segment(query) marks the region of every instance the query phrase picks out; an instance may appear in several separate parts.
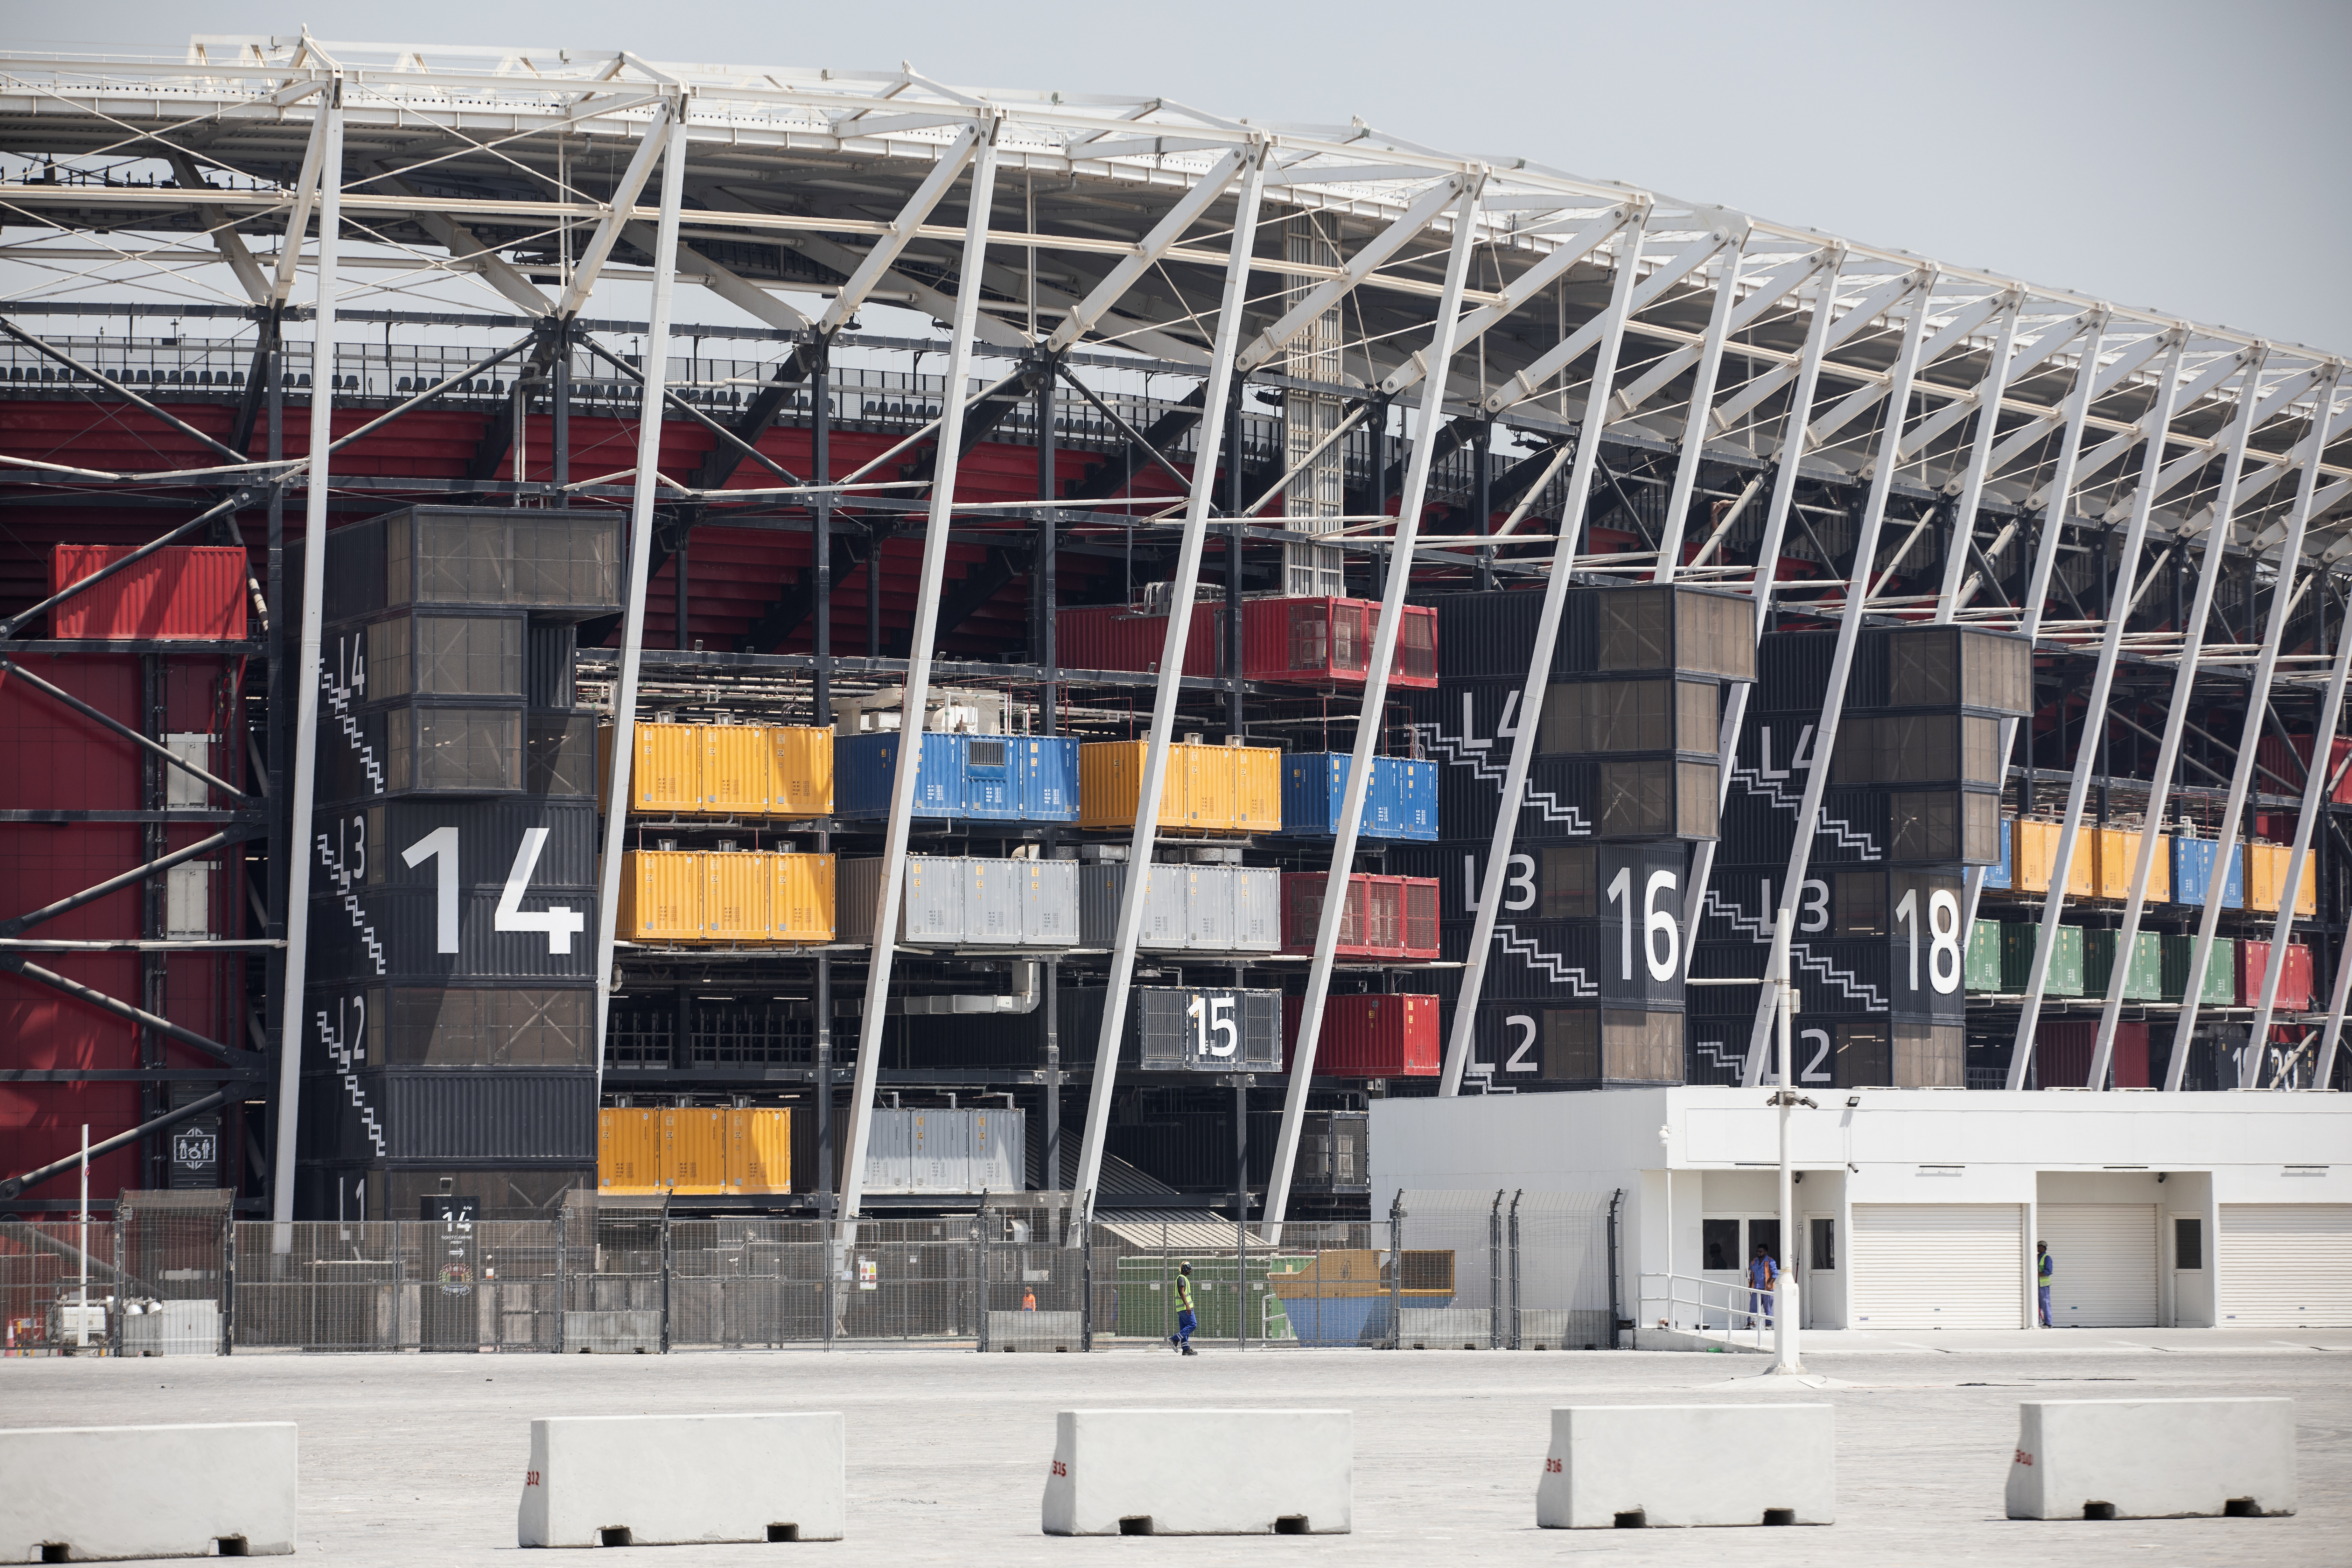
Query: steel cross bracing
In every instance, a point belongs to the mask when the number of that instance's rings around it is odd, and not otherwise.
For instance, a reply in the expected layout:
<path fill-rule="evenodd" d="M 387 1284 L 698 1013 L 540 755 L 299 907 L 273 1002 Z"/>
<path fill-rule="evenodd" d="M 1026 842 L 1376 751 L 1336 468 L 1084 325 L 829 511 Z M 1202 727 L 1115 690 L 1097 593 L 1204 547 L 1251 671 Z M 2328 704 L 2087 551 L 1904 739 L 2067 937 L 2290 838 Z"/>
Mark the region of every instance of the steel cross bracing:
<path fill-rule="evenodd" d="M 1848 622 L 1924 616 L 2044 634 L 2045 656 L 2081 658 L 2099 642 L 2098 679 L 2150 659 L 2176 663 L 2181 689 L 2251 656 L 2257 690 L 2299 679 L 2276 604 L 2255 645 L 2206 649 L 2205 613 L 2219 573 L 2352 565 L 2352 467 L 2329 420 L 2341 367 L 2331 355 L 1522 163 L 1508 169 L 1412 145 L 1371 129 L 1247 125 L 1171 101 L 954 88 L 918 74 L 667 66 L 631 55 L 343 45 L 205 37 L 153 58 L 0 58 L 0 208 L 27 237 L 5 246 L 16 347 L 123 416 L 189 433 L 188 405 L 24 325 L 109 289 L 313 326 L 312 452 L 351 452 L 528 351 L 530 396 L 566 417 L 571 356 L 541 357 L 538 334 L 396 396 L 335 386 L 337 321 L 432 314 L 350 309 L 373 279 L 453 283 L 606 358 L 585 311 L 604 285 L 655 282 L 654 361 L 621 380 L 646 405 L 632 469 L 562 471 L 556 486 L 580 504 L 629 503 L 632 554 L 615 717 L 632 713 L 656 530 L 711 522 L 787 531 L 921 516 L 929 595 L 949 542 L 996 538 L 1135 559 L 1163 576 L 1209 523 L 1225 399 L 1289 384 L 1277 356 L 1308 321 L 1341 322 L 1337 378 L 1310 387 L 1349 406 L 1338 429 L 1285 470 L 1244 471 L 1244 542 L 1325 542 L 1395 569 L 1398 597 L 1484 565 L 1513 578 L 1612 572 L 1744 587 L 1783 615 Z M 851 343 L 860 305 L 907 304 L 955 324 L 948 338 L 903 342 L 957 364 L 940 410 L 899 443 L 919 479 L 796 482 L 758 443 L 782 406 L 731 428 L 659 353 L 672 283 L 698 280 L 787 348 L 784 386 Z M 1133 502 L 975 506 L 954 494 L 959 436 L 1034 361 L 1079 391 L 1158 478 L 1186 514 L 1150 521 Z M 0 450 L 13 500 L 67 507 L 98 494 L 160 508 L 171 540 L 299 492 L 310 529 L 400 487 L 197 433 L 205 467 L 87 462 Z M 1367 513 L 1288 524 L 1280 498 L 1335 443 L 1388 443 L 1390 407 L 1442 362 L 1402 473 L 1451 519 L 1411 548 Z M 1775 593 L 1776 563 L 1809 541 L 1813 498 L 1865 496 L 1865 539 L 1888 521 L 1895 552 Z M 1462 547 L 1496 532 L 1436 465 L 1490 421 L 1497 444 L 1533 446 L 1495 490 L 1510 521 L 1475 561 Z M 1666 525 L 1654 550 L 1601 562 L 1577 542 L 1630 483 L 1664 490 Z M 1155 435 L 1106 397 L 1129 371 L 1216 383 Z M 1337 239 L 1336 260 L 1235 238 L 1259 204 L 1313 217 Z M 1028 202 L 942 220 L 934 210 L 978 163 L 1030 181 Z M 2122 523 L 2127 541 L 2111 616 L 2063 563 Z M 665 410 L 736 456 L 702 474 L 656 471 Z M 1883 586 L 1933 526 L 1949 531 L 1934 594 Z M 299 706 L 315 709 L 317 594 L 285 653 Z M 2198 561 L 2198 616 L 2186 630 L 2163 613 L 2162 572 Z M 299 897 L 268 912 L 287 929 L 285 994 L 299 994 L 308 935 Z M 305 848 L 307 718 L 290 780 L 295 887 Z M 1014 374 L 967 396 L 961 365 L 981 353 L 1014 359 Z M 295 1026 L 278 1006 L 283 1106 L 292 1107 Z M 476 496 L 545 499 L 549 485 L 469 480 Z M 368 407 L 364 429 L 331 437 L 335 402 Z M 2251 795 L 2252 730 L 2233 769 L 2233 800 Z M 2187 703 L 2167 714 L 2163 789 Z M 280 1115 L 279 1189 L 291 1165 L 291 1114 Z M 1173 675 L 1154 682 L 1156 702 L 1193 700 Z M 1444 1082 L 1459 1085 L 1467 1037 L 1451 1042 Z M 860 1050 L 859 1128 L 875 1095 Z M 1745 691 L 1724 715 L 1727 765 Z M 2138 583 L 2141 541 L 2167 552 Z M 919 610 L 910 674 L 929 657 Z M 308 269 L 320 304 L 294 301 Z"/>

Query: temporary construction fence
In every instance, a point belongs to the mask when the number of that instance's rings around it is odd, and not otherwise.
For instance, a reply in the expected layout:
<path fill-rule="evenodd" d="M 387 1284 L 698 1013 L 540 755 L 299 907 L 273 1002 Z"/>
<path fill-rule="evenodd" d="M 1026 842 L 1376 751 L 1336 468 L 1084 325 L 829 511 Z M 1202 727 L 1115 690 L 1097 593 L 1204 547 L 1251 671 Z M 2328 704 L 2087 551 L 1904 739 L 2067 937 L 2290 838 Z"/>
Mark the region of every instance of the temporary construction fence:
<path fill-rule="evenodd" d="M 234 1279 L 228 1194 L 200 1191 L 122 1192 L 109 1217 L 0 1222 L 0 1340 L 8 1354 L 110 1353 L 142 1355 L 219 1354 L 227 1350 Z"/>
<path fill-rule="evenodd" d="M 89 1258 L 91 1347 L 119 1353 L 221 1353 L 258 1351 L 661 1353 L 678 1350 L 925 1344 L 992 1352 L 1073 1352 L 1165 1343 L 1177 1329 L 1177 1280 L 1186 1267 L 1200 1343 L 1241 1349 L 1339 1347 L 1601 1348 L 1612 1343 L 1611 1196 L 1584 1194 L 1401 1193 L 1385 1224 L 1238 1224 L 1212 1215 L 1097 1216 L 1088 1226 L 1068 1194 L 1013 1194 L 968 1214 L 942 1217 L 840 1221 L 674 1215 L 659 1196 L 617 1200 L 585 1193 L 547 1219 L 260 1223 L 129 1210 L 81 1247 L 72 1221 L 0 1225 L 0 1277 L 15 1348 L 54 1351 L 74 1335 L 84 1258 Z M 142 1320 L 176 1332 L 167 1344 Z"/>

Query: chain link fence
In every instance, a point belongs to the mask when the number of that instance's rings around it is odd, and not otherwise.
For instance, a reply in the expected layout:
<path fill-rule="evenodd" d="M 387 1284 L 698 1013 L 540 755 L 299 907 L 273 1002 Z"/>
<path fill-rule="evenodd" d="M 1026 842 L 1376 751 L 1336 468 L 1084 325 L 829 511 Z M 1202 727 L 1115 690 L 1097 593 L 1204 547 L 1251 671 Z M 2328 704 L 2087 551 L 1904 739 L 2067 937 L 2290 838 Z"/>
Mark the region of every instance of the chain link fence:
<path fill-rule="evenodd" d="M 1384 1223 L 1240 1224 L 1216 1217 L 1097 1215 L 1089 1226 L 1067 1194 L 1019 1194 L 961 1216 L 842 1221 L 672 1215 L 661 1199 L 617 1200 L 583 1192 L 553 1218 L 524 1221 L 231 1223 L 225 1206 L 125 1201 L 112 1219 L 0 1222 L 0 1295 L 9 1353 L 219 1354 L 234 1351 L 603 1353 L 919 1343 L 999 1352 L 1064 1352 L 1167 1344 L 1176 1331 L 1178 1272 L 1189 1265 L 1198 1344 L 1223 1348 L 1605 1348 L 1614 1342 L 1612 1201 L 1606 1194 L 1402 1192 Z"/>

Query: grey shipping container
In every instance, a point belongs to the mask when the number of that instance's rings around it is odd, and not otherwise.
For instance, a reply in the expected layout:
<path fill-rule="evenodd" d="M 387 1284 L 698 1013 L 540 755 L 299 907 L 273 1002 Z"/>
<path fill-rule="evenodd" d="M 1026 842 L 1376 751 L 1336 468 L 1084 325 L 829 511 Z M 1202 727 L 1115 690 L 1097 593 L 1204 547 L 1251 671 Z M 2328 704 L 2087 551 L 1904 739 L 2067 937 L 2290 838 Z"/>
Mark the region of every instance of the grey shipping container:
<path fill-rule="evenodd" d="M 1080 924 L 1077 909 L 1078 867 L 1074 863 L 1007 858 L 909 855 L 897 940 L 904 944 L 1000 948 L 1069 946 L 1076 941 Z M 837 871 L 837 930 L 841 941 L 856 942 L 872 942 L 883 861 L 878 858 L 842 859 Z"/>
<path fill-rule="evenodd" d="M 1139 1068 L 1146 1071 L 1231 1072 L 1279 1071 L 1282 1058 L 1280 992 L 1225 987 L 1145 987 L 1133 992 L 1134 1014 L 1140 1031 Z"/>
<path fill-rule="evenodd" d="M 1155 863 L 1147 880 L 1145 921 L 1138 945 L 1146 951 L 1278 952 L 1280 944 L 1280 872 L 1274 868 L 1218 865 L 1175 865 Z M 1084 866 L 1080 877 L 1081 937 L 1085 946 L 1108 948 L 1115 942 L 1119 900 L 1125 891 L 1127 866 L 1116 863 Z"/>
<path fill-rule="evenodd" d="M 927 1109 L 875 1110 L 866 1152 L 866 1191 L 869 1194 L 963 1193 L 1019 1191 L 1024 1184 L 1025 1113 L 1016 1109 Z"/>
<path fill-rule="evenodd" d="M 1139 945 L 1147 950 L 1179 950 L 1186 946 L 1190 867 L 1153 864 L 1147 872 L 1144 892 L 1145 909 Z M 1080 868 L 1079 898 L 1081 944 L 1092 948 L 1111 948 L 1115 942 L 1120 901 L 1125 893 L 1128 866 L 1115 863 L 1085 865 Z"/>

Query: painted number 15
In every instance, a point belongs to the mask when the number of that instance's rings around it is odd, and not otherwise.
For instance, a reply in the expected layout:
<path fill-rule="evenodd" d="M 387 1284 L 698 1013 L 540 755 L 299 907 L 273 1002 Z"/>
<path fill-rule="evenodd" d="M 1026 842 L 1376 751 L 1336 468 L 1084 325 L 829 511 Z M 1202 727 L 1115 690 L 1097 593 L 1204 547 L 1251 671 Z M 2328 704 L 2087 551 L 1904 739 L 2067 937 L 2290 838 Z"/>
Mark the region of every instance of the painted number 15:
<path fill-rule="evenodd" d="M 1196 1048 L 1198 1056 L 1204 1058 L 1228 1058 L 1237 1054 L 1238 1026 L 1230 1015 L 1234 1004 L 1233 996 L 1208 996 L 1195 994 L 1192 998 L 1188 1011 L 1196 1026 Z M 1213 1037 L 1222 1040 L 1222 1044 L 1213 1044 Z"/>

